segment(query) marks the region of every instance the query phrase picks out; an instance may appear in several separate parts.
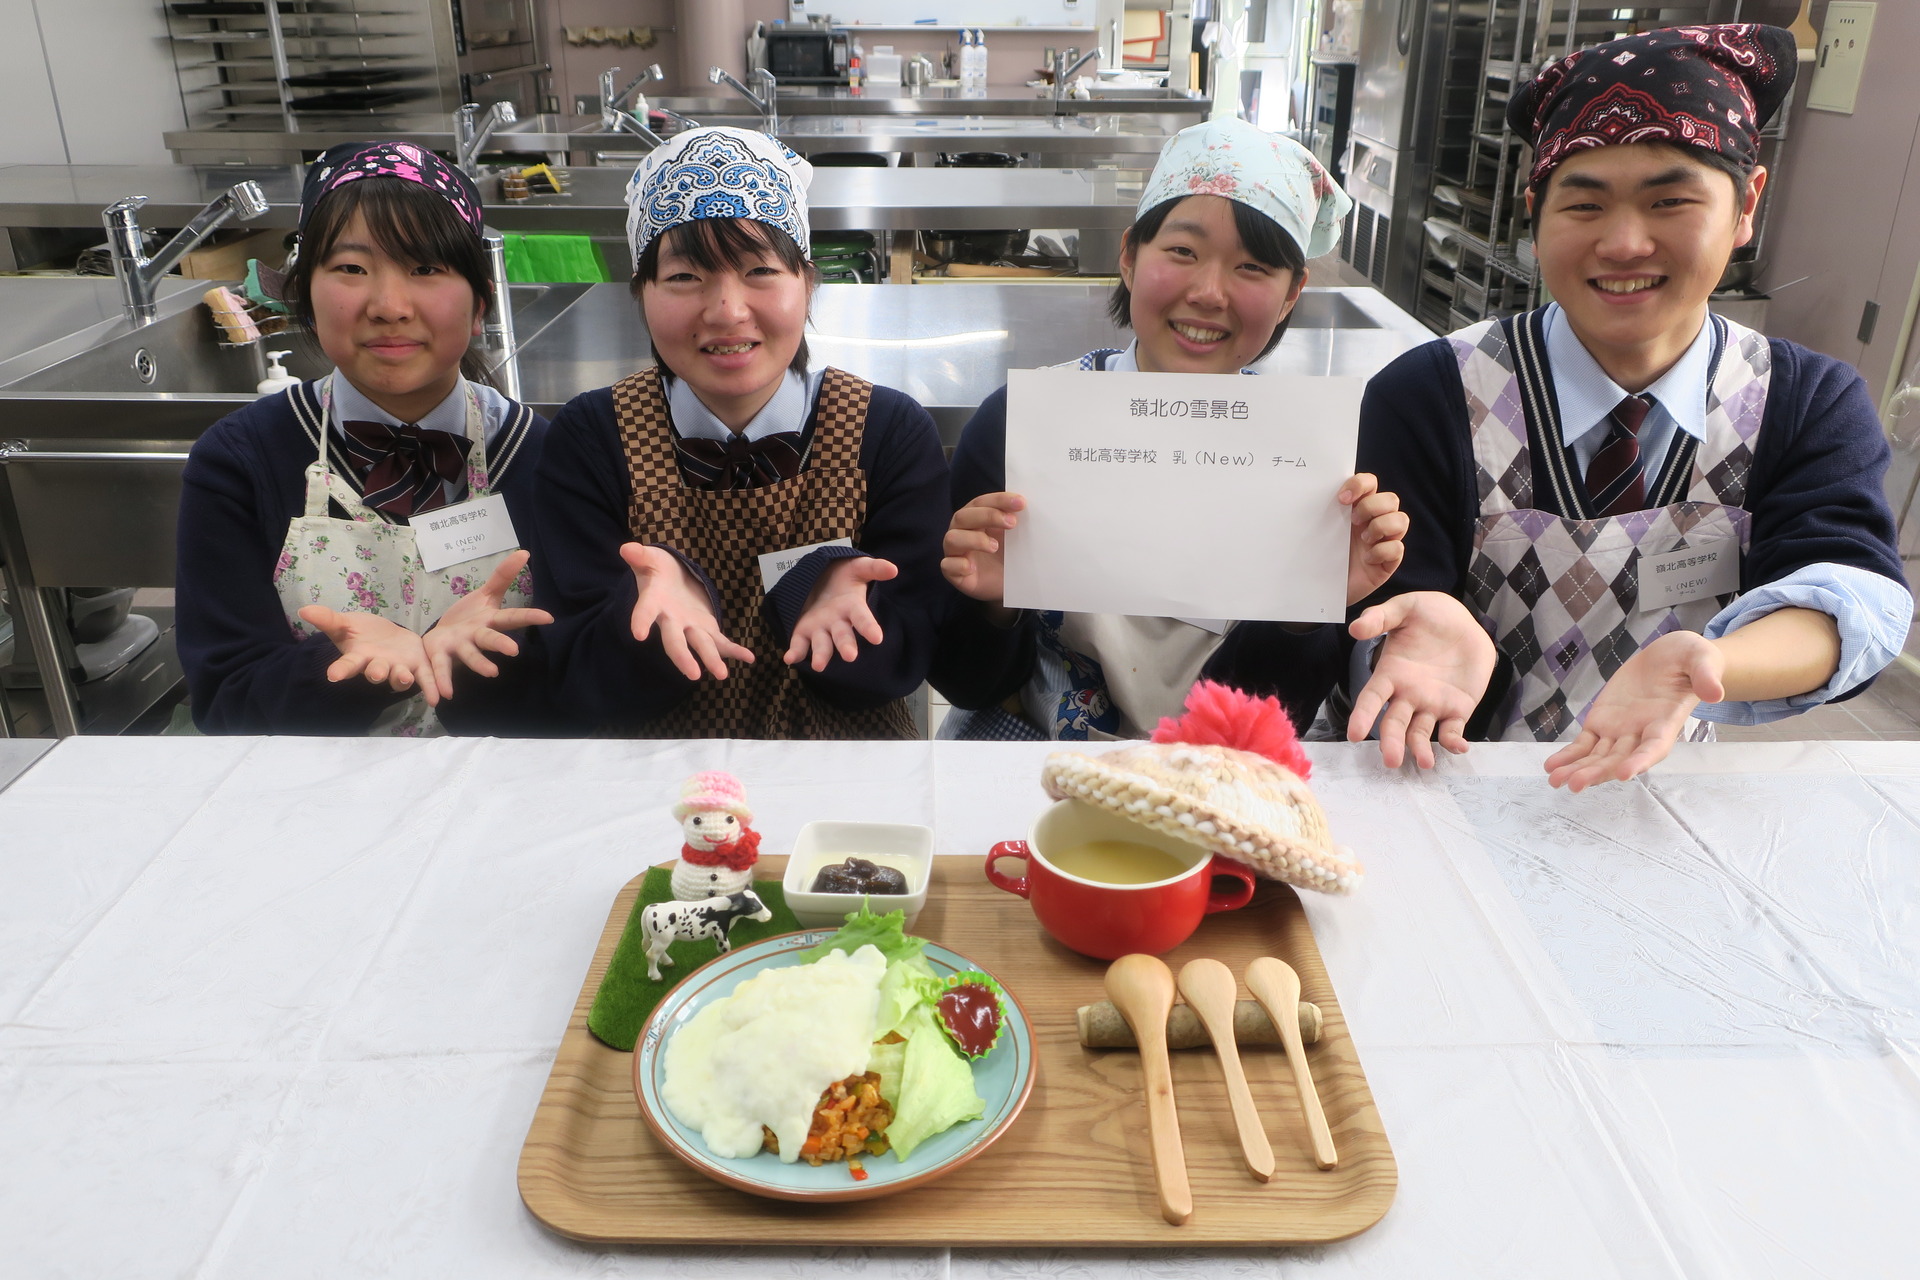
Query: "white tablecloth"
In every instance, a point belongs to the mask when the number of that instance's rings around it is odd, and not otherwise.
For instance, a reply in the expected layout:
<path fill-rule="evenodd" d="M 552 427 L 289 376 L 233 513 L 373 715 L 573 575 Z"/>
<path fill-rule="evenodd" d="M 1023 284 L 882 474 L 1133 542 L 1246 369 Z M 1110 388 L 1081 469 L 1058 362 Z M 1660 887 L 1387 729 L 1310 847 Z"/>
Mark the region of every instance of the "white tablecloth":
<path fill-rule="evenodd" d="M 1920 1264 L 1908 1227 L 1920 1186 L 1920 747 L 1888 743 L 1727 744 L 1682 749 L 1646 781 L 1571 797 L 1545 786 L 1539 747 L 1486 745 L 1426 776 L 1386 774 L 1366 748 L 1314 746 L 1315 785 L 1339 838 L 1363 854 L 1371 874 L 1357 897 L 1307 905 L 1400 1164 L 1399 1198 L 1380 1225 L 1351 1241 L 1315 1249 L 1153 1252 L 755 1248 L 734 1240 L 704 1251 L 590 1248 L 548 1234 L 517 1200 L 515 1160 L 613 895 L 630 876 L 677 851 L 669 804 L 685 774 L 721 766 L 743 777 L 769 850 L 782 852 L 805 820 L 839 816 L 932 824 L 940 853 L 978 858 L 993 841 L 1021 834 L 1045 800 L 1036 782 L 1044 745 L 68 739 L 0 796 L 0 1273 L 8 1277 L 670 1276 L 1081 1277 L 1157 1276 L 1496 1277 L 1912 1277 Z"/>

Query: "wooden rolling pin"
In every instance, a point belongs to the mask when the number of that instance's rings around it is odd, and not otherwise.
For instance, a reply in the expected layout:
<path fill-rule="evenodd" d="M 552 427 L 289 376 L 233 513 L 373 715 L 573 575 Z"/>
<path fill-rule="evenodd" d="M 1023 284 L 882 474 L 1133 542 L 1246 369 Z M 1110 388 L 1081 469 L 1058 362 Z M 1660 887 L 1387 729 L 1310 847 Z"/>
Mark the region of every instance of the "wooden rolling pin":
<path fill-rule="evenodd" d="M 1089 1048 L 1133 1048 L 1137 1042 L 1123 1018 L 1111 1003 L 1104 1001 L 1076 1009 L 1076 1019 L 1080 1044 Z M 1282 1045 L 1281 1036 L 1263 1007 L 1252 999 L 1237 1000 L 1233 1020 L 1235 1038 L 1239 1045 Z M 1168 1020 L 1167 1035 L 1169 1049 L 1211 1048 L 1211 1040 L 1192 1008 L 1181 1002 L 1174 1005 Z M 1322 1026 L 1322 1013 L 1316 1005 L 1305 1001 L 1298 1003 L 1299 1028 L 1303 1042 L 1311 1045 L 1319 1040 Z"/>

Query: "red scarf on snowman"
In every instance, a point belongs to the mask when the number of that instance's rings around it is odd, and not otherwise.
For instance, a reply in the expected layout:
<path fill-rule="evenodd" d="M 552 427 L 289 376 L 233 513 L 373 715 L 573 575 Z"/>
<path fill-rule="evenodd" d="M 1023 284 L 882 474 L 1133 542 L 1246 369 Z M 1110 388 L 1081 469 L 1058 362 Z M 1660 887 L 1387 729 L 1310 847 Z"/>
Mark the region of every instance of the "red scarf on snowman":
<path fill-rule="evenodd" d="M 700 866 L 722 866 L 735 871 L 750 870 L 757 861 L 761 836 L 757 831 L 744 827 L 740 835 L 711 849 L 698 849 L 688 843 L 682 845 L 681 857 L 688 863 Z"/>

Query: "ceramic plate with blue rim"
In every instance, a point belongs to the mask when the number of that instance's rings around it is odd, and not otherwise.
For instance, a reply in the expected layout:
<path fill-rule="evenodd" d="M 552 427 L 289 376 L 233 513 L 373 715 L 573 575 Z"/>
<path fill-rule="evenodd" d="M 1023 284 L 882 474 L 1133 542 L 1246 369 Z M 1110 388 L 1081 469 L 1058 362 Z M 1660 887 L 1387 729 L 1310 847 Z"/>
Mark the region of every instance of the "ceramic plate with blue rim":
<path fill-rule="evenodd" d="M 634 1052 L 634 1082 L 640 1110 L 652 1132 L 672 1153 L 698 1171 L 726 1185 L 769 1198 L 817 1202 L 871 1199 L 927 1184 L 978 1157 L 1011 1125 L 1026 1103 L 1035 1077 L 1032 1033 L 1023 1009 L 1009 992 L 1003 1004 L 1006 1022 L 993 1052 L 973 1064 L 975 1091 L 987 1103 L 982 1118 L 963 1122 L 925 1140 L 903 1162 L 893 1152 L 862 1158 L 868 1179 L 855 1181 L 845 1160 L 812 1166 L 800 1159 L 788 1165 L 767 1151 L 747 1159 L 720 1158 L 708 1150 L 698 1130 L 683 1124 L 663 1102 L 664 1048 L 670 1036 L 712 1001 L 731 994 L 742 981 L 768 969 L 796 964 L 798 954 L 833 935 L 833 929 L 779 935 L 733 950 L 697 970 L 665 996 L 646 1022 Z M 939 977 L 983 967 L 947 948 L 928 941 L 922 955 Z"/>

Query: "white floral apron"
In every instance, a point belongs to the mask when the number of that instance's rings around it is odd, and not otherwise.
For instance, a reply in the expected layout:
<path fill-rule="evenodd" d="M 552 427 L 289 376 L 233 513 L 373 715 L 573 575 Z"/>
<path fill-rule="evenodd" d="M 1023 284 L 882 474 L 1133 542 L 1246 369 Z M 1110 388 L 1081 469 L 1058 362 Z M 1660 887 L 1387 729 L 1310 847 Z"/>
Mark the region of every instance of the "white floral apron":
<path fill-rule="evenodd" d="M 292 520 L 272 578 L 289 625 L 300 639 L 317 633 L 317 629 L 297 616 L 299 608 L 320 604 L 340 612 L 374 613 L 421 635 L 461 598 L 481 586 L 510 550 L 428 572 L 421 563 L 412 526 L 366 506 L 351 482 L 328 465 L 327 436 L 332 429 L 331 374 L 317 385 L 322 424 L 318 457 L 305 471 L 305 512 Z M 386 709 L 368 732 L 376 736 L 436 736 L 444 732 L 432 708 L 418 693 Z M 476 393 L 468 387 L 465 434 L 471 443 L 466 466 L 467 498 L 491 494 L 483 418 Z M 525 607 L 531 600 L 531 576 L 524 571 L 503 600 L 503 608 Z M 345 521 L 328 515 L 329 498 L 349 515 Z"/>
<path fill-rule="evenodd" d="M 1588 518 L 1587 494 L 1575 481 L 1564 447 L 1545 352 L 1543 311 L 1469 326 L 1450 336 L 1466 393 L 1480 502 L 1467 583 L 1468 600 L 1489 627 L 1516 680 L 1487 730 L 1498 740 L 1571 741 L 1607 680 L 1641 647 L 1672 630 L 1701 631 L 1734 593 L 1643 611 L 1639 607 L 1639 572 L 1642 559 L 1733 540 L 1745 557 L 1752 523 L 1743 505 L 1770 382 L 1771 353 L 1765 336 L 1716 316 L 1704 442 L 1680 431 L 1657 473 L 1648 470 L 1648 509 L 1608 518 Z M 1710 736 L 1706 722 L 1690 721 L 1687 738 Z M 1537 493 L 1558 509 L 1536 506 Z"/>

